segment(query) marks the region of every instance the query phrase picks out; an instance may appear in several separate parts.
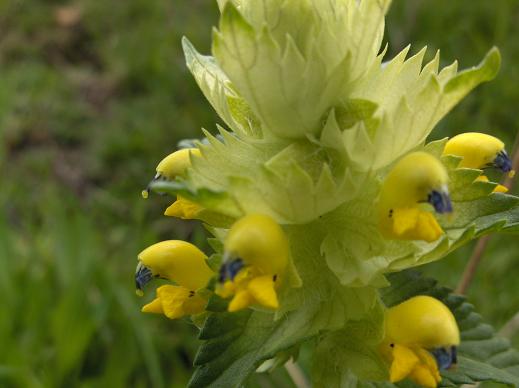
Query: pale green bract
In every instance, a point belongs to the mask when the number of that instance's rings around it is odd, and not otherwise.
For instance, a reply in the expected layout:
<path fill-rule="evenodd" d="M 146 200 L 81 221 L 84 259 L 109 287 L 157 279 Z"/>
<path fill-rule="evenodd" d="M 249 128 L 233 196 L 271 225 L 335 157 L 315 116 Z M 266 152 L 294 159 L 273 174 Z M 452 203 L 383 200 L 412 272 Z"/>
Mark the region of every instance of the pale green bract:
<path fill-rule="evenodd" d="M 437 260 L 471 239 L 496 230 L 519 231 L 519 198 L 493 192 L 495 183 L 475 181 L 482 171 L 456 167 L 460 159 L 441 155 L 446 139 L 424 144 L 436 124 L 478 84 L 493 79 L 500 66 L 500 54 L 493 47 L 478 66 L 458 73 L 456 62 L 439 70 L 439 53 L 424 66 L 425 48 L 406 60 L 410 47 L 383 64 L 385 51 L 382 47 L 384 20 L 390 0 L 219 0 L 220 26 L 213 33 L 213 57 L 200 54 L 184 37 L 183 46 L 187 64 L 200 88 L 227 127 L 217 126 L 221 138 L 204 131 L 208 141 L 197 143 L 203 157 L 193 159 L 186 178 L 172 182 L 154 182 L 153 190 L 181 195 L 204 206 L 212 216 L 203 219 L 220 242 L 233 219 L 252 213 L 268 214 L 282 224 L 290 240 L 294 266 L 290 282 L 280 292 L 281 309 L 275 314 L 251 310 L 233 314 L 222 312 L 217 296 L 210 301 L 210 313 L 200 334 L 205 341 L 194 364 L 199 365 L 190 385 L 238 387 L 263 361 L 278 357 L 307 339 L 315 337 L 317 353 L 325 354 L 340 343 L 349 350 L 339 354 L 347 365 L 341 375 L 326 379 L 327 387 L 357 385 L 359 380 L 382 380 L 387 377 L 386 365 L 377 358 L 376 345 L 380 339 L 383 317 L 379 289 L 389 285 L 386 275 Z M 378 233 L 376 207 L 382 177 L 398 159 L 412 150 L 423 150 L 440 157 L 449 171 L 455 214 L 438 218 L 446 234 L 436 242 L 386 240 Z M 324 377 L 317 372 L 318 385 Z M 219 252 L 212 259 L 218 264 Z"/>

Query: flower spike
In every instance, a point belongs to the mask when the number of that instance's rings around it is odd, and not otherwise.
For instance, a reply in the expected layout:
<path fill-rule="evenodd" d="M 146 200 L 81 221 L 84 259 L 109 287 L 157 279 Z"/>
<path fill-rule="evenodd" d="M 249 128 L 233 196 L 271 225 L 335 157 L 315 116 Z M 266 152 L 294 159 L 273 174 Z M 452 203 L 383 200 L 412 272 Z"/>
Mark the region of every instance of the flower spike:
<path fill-rule="evenodd" d="M 499 230 L 515 231 L 519 206 L 515 197 L 489 194 L 495 184 L 472 183 L 481 170 L 455 168 L 461 157 L 440 157 L 447 140 L 425 143 L 437 123 L 476 86 L 495 77 L 500 64 L 500 51 L 493 47 L 478 66 L 458 72 L 457 61 L 441 69 L 439 53 L 426 64 L 426 48 L 411 55 L 409 45 L 391 59 L 384 43 L 385 15 L 392 0 L 217 0 L 222 14 L 212 35 L 211 55 L 200 54 L 184 37 L 183 44 L 186 63 L 203 93 L 219 116 L 215 135 L 203 129 L 205 139 L 181 141 L 179 149 L 158 163 L 156 180 L 148 187 L 157 192 L 174 193 L 176 201 L 164 211 L 167 216 L 201 220 L 211 236 L 207 241 L 215 252 L 206 265 L 205 255 L 186 243 L 181 248 L 170 242 L 142 253 L 135 280 L 139 291 L 156 277 L 166 278 L 142 310 L 176 319 L 187 315 L 200 330 L 201 347 L 194 362 L 196 369 L 189 383 L 194 386 L 243 386 L 253 373 L 283 365 L 305 341 L 316 351 L 312 380 L 316 386 L 367 385 L 373 381 L 411 379 L 429 388 L 435 388 L 441 379 L 439 372 L 456 362 L 457 329 L 451 318 L 433 301 L 412 302 L 386 310 L 385 303 L 413 295 L 417 291 L 445 295 L 427 280 L 415 279 L 413 272 L 398 276 L 388 275 L 440 259 L 471 239 Z M 518 380 L 489 368 L 470 374 L 470 363 L 449 374 L 451 383 L 497 378 L 508 384 Z M 502 170 L 510 169 L 509 159 L 501 148 L 491 161 Z M 479 326 L 479 321 L 470 320 L 467 329 Z M 385 365 L 378 348 L 389 355 Z M 483 353 L 495 345 L 485 342 Z M 455 310 L 467 312 L 463 302 Z M 379 291 L 390 283 L 392 289 Z M 485 362 L 476 353 L 476 362 Z"/>
<path fill-rule="evenodd" d="M 228 308 L 229 311 L 236 311 L 255 304 L 271 309 L 277 309 L 279 305 L 276 289 L 278 286 L 287 266 L 289 258 L 289 248 L 288 241 L 281 227 L 271 217 L 256 214 L 243 217 L 234 224 L 229 231 L 224 244 L 224 260 L 219 272 L 219 282 L 216 293 L 225 298 L 233 296 Z"/>
<path fill-rule="evenodd" d="M 387 238 L 409 240 L 423 240 L 430 242 L 437 240 L 443 232 L 433 214 L 429 211 L 422 209 L 421 203 L 429 203 L 438 214 L 453 212 L 448 190 L 448 175 L 442 163 L 431 155 L 424 152 L 415 152 L 407 155 L 398 162 L 386 177 L 383 183 L 379 200 L 379 222 L 381 231 Z"/>
<path fill-rule="evenodd" d="M 505 149 L 504 143 L 496 137 L 482 133 L 471 132 L 467 133 L 463 133 L 452 138 L 447 142 L 443 154 L 448 154 L 462 157 L 459 167 L 479 169 L 495 168 L 513 177 L 515 172 L 512 168 L 512 163 Z M 507 188 L 499 184 L 494 191 L 501 192 L 508 192 Z M 488 179 L 484 174 L 477 179 L 483 181 L 488 181 Z"/>
<path fill-rule="evenodd" d="M 442 303 L 436 299 L 428 296 L 417 296 L 387 310 L 385 316 L 385 337 L 381 345 L 381 352 L 390 363 L 390 382 L 397 382 L 409 377 L 413 382 L 428 388 L 435 388 L 441 380 L 439 370 L 448 369 L 457 362 L 456 355 L 456 347 L 460 342 L 460 336 L 458 327 L 454 317 L 448 308 Z"/>

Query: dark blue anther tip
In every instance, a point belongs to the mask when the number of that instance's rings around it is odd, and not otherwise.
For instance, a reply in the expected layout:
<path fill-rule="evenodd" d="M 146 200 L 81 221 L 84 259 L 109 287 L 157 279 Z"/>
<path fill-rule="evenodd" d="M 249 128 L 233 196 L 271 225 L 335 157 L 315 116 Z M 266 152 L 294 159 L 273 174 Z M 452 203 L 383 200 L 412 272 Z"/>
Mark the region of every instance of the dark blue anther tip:
<path fill-rule="evenodd" d="M 244 266 L 243 260 L 239 258 L 225 262 L 221 265 L 219 272 L 219 282 L 222 283 L 228 279 L 232 281 L 238 273 Z"/>
<path fill-rule="evenodd" d="M 135 283 L 136 289 L 142 291 L 144 287 L 154 276 L 151 270 L 147 267 L 139 263 L 136 270 L 135 277 Z"/>
<path fill-rule="evenodd" d="M 449 369 L 452 365 L 457 363 L 457 350 L 455 346 L 448 348 L 437 348 L 430 351 L 430 352 L 435 358 L 439 369 L 444 370 Z"/>
<path fill-rule="evenodd" d="M 451 201 L 449 196 L 447 192 L 434 190 L 428 195 L 428 201 L 434 208 L 436 212 L 441 214 L 445 213 L 449 213 L 453 211 Z"/>
<path fill-rule="evenodd" d="M 512 163 L 508 155 L 505 150 L 501 150 L 497 155 L 493 162 L 493 165 L 500 170 L 505 173 L 510 172 L 512 169 Z"/>

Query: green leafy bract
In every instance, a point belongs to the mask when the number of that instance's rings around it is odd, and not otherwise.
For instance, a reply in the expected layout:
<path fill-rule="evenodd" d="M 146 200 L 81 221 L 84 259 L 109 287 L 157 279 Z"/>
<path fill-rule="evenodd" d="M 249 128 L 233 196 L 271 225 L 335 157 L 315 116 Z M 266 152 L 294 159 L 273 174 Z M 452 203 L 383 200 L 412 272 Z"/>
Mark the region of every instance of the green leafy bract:
<path fill-rule="evenodd" d="M 343 136 L 349 159 L 360 169 L 368 170 L 382 168 L 425 141 L 436 124 L 464 97 L 479 84 L 494 78 L 500 66 L 500 54 L 496 48 L 491 49 L 479 66 L 457 73 L 457 61 L 438 72 L 439 51 L 432 61 L 421 68 L 426 48 L 405 61 L 409 48 L 407 47 L 394 58 L 385 64 L 381 64 L 381 57 L 374 63 L 367 74 L 356 82 L 345 98 L 352 98 L 368 100 L 378 105 L 378 110 L 372 119 L 360 121 L 344 132 Z"/>
<path fill-rule="evenodd" d="M 390 2 L 386 0 L 363 1 L 359 5 L 356 0 L 339 1 L 279 0 L 244 1 L 237 5 L 229 2 L 223 7 L 219 30 L 214 32 L 213 51 L 218 63 L 261 122 L 265 137 L 271 135 L 283 138 L 304 138 L 306 134 L 314 134 L 320 131 L 322 118 L 326 116 L 329 109 L 339 102 L 340 95 L 347 85 L 362 75 L 375 59 L 380 46 L 384 24 L 384 15 Z"/>

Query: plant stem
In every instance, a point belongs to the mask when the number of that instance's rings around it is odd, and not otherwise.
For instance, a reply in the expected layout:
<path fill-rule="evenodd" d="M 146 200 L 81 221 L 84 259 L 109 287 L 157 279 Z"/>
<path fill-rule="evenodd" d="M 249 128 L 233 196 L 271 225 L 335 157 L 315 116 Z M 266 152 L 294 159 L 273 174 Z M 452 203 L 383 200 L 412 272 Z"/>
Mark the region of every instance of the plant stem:
<path fill-rule="evenodd" d="M 461 294 L 465 294 L 472 280 L 475 275 L 477 268 L 482 258 L 490 237 L 491 236 L 487 235 L 479 239 L 466 266 L 461 279 L 456 289 L 456 293 Z"/>
<path fill-rule="evenodd" d="M 297 388 L 310 388 L 310 385 L 304 373 L 300 367 L 291 359 L 286 362 L 284 366 L 293 382 Z"/>
<path fill-rule="evenodd" d="M 461 294 L 465 294 L 473 279 L 480 263 L 489 241 L 490 234 L 479 239 L 466 266 L 461 279 L 456 289 L 456 293 Z M 512 167 L 515 171 L 519 170 L 519 130 L 514 141 Z M 512 190 L 514 182 L 513 176 L 507 175 L 502 184 L 509 189 L 507 190 Z"/>

